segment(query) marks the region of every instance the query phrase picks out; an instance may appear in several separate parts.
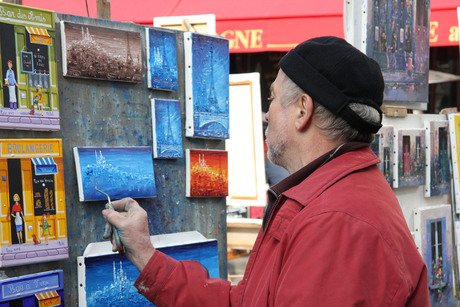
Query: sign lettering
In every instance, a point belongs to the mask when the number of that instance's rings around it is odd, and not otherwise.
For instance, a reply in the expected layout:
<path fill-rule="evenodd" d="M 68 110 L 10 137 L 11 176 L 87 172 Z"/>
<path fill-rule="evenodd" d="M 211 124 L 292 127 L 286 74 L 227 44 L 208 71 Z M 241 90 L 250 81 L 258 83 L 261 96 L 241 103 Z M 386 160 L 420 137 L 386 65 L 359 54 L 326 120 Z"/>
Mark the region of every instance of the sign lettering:
<path fill-rule="evenodd" d="M 221 33 L 221 37 L 222 36 L 229 40 L 229 49 L 258 49 L 263 47 L 262 38 L 263 33 L 263 29 L 247 29 L 245 30 L 227 30 Z"/>
<path fill-rule="evenodd" d="M 449 30 L 449 38 L 448 38 L 450 42 L 458 42 L 459 40 L 459 27 L 457 26 L 452 26 Z"/>
<path fill-rule="evenodd" d="M 439 37 L 438 36 L 437 31 L 439 27 L 439 22 L 435 21 L 431 21 L 430 24 L 430 32 L 429 41 L 432 42 L 437 42 Z"/>

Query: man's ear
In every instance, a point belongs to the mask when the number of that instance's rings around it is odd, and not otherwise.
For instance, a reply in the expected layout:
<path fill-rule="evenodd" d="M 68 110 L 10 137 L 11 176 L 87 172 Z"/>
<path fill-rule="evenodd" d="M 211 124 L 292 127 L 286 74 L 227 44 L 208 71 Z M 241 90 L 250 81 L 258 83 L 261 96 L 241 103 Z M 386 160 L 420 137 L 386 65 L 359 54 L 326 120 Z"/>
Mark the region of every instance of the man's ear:
<path fill-rule="evenodd" d="M 299 98 L 297 102 L 297 110 L 295 123 L 296 129 L 300 131 L 305 129 L 308 126 L 312 119 L 313 115 L 314 106 L 314 102 L 312 98 L 307 94 L 302 94 Z"/>

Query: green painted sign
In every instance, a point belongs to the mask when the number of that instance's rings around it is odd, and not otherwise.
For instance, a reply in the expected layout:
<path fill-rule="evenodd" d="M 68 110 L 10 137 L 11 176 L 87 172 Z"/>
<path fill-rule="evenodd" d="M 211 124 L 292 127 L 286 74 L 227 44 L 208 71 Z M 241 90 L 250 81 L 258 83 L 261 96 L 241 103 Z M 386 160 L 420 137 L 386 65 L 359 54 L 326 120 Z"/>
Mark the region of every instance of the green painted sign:
<path fill-rule="evenodd" d="M 50 28 L 54 28 L 55 23 L 54 18 L 54 12 L 45 10 L 5 3 L 1 2 L 0 7 L 0 21 L 5 22 L 11 23 L 45 27 Z"/>

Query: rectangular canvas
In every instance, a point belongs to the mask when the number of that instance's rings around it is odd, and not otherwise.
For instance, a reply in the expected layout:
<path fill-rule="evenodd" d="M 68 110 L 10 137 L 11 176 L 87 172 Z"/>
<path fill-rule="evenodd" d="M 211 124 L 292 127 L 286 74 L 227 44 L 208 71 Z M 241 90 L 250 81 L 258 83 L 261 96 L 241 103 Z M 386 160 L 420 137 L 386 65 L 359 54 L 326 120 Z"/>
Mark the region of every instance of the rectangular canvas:
<path fill-rule="evenodd" d="M 448 120 L 443 121 L 425 121 L 426 137 L 426 176 L 425 195 L 426 197 L 442 195 L 450 193 L 451 179 L 450 170 L 449 149 Z"/>
<path fill-rule="evenodd" d="M 55 270 L 51 271 L 38 273 L 3 279 L 0 280 L 0 306 L 28 306 L 32 307 L 37 306 L 41 307 L 56 306 L 65 306 L 64 301 L 64 293 L 63 270 Z"/>
<path fill-rule="evenodd" d="M 180 100 L 156 99 L 151 99 L 152 119 L 153 145 L 153 150 L 154 158 L 183 158 L 182 135 L 181 113 L 180 104 Z"/>
<path fill-rule="evenodd" d="M 150 88 L 164 90 L 169 90 L 178 91 L 178 77 L 177 52 L 176 33 L 171 31 L 152 28 L 146 28 L 146 34 L 148 63 L 148 87 Z"/>
<path fill-rule="evenodd" d="M 394 177 L 393 175 L 394 169 L 393 165 L 394 157 L 394 126 L 384 126 L 375 134 L 375 138 L 371 146 L 371 148 L 373 151 L 381 161 L 378 166 L 382 172 L 390 186 L 393 186 Z"/>
<path fill-rule="evenodd" d="M 395 188 L 425 185 L 426 168 L 425 165 L 425 129 L 406 129 L 396 130 L 395 128 L 395 167 L 394 172 L 397 176 L 393 186 Z"/>
<path fill-rule="evenodd" d="M 186 109 L 186 137 L 193 137 L 227 139 L 229 138 L 229 44 L 228 40 L 220 37 L 187 32 L 184 35 L 185 71 Z"/>
<path fill-rule="evenodd" d="M 453 250 L 451 207 L 450 205 L 437 205 L 418 208 L 414 209 L 413 213 L 416 245 L 424 260 L 428 270 L 428 283 L 431 306 L 454 306 L 453 283 L 453 267 L 452 248 Z"/>
<path fill-rule="evenodd" d="M 266 188 L 262 122 L 261 116 L 262 112 L 261 108 L 260 73 L 249 73 L 247 74 L 230 74 L 230 137 L 226 142 L 225 146 L 228 153 L 229 175 L 229 196 L 226 203 L 231 206 L 266 206 Z"/>
<path fill-rule="evenodd" d="M 79 195 L 80 201 L 93 201 L 102 200 L 107 201 L 107 197 L 95 189 L 95 182 L 98 189 L 108 194 L 111 199 L 118 199 L 126 197 L 138 198 L 156 196 L 156 189 L 151 146 L 131 146 L 129 147 L 76 147 L 73 149 L 76 167 Z"/>
<path fill-rule="evenodd" d="M 384 101 L 403 103 L 411 108 L 426 109 L 428 101 L 429 46 L 430 16 L 430 0 L 410 1 L 364 0 L 346 1 L 344 11 L 346 40 L 378 62 L 382 70 L 385 82 Z"/>
<path fill-rule="evenodd" d="M 77 257 L 78 265 L 79 307 L 92 306 L 147 306 L 152 304 L 137 291 L 133 284 L 139 275 L 138 269 L 125 257 L 111 251 L 111 244 L 107 242 L 96 242 L 88 245 L 83 256 Z M 219 266 L 217 240 L 213 239 L 207 239 L 197 231 L 175 233 L 151 236 L 151 241 L 156 249 L 179 261 L 186 260 L 192 260 L 197 261 L 208 270 L 209 276 L 213 278 L 219 278 Z"/>
<path fill-rule="evenodd" d="M 142 59 L 140 33 L 131 31 L 120 30 L 111 28 L 91 25 L 79 24 L 65 21 L 61 21 L 62 51 L 63 76 L 117 81 L 136 82 L 140 83 L 143 81 L 142 72 Z"/>
<path fill-rule="evenodd" d="M 223 197 L 228 196 L 228 155 L 227 151 L 217 150 L 186 149 L 186 197 Z"/>
<path fill-rule="evenodd" d="M 0 104 L 0 128 L 30 130 L 60 130 L 60 124 L 58 79 L 56 59 L 56 37 L 54 12 L 0 2 L 0 71 L 1 77 Z"/>
<path fill-rule="evenodd" d="M 2 205 L 0 211 L 0 267 L 6 267 L 60 260 L 68 258 L 68 248 L 66 218 L 66 213 L 62 143 L 61 139 L 0 139 L 0 198 Z"/>
<path fill-rule="evenodd" d="M 456 214 L 460 213 L 460 114 L 454 114 L 448 114 L 449 128 L 449 137 L 451 150 L 452 168 L 453 186 L 455 197 L 454 196 L 455 202 L 454 206 Z"/>

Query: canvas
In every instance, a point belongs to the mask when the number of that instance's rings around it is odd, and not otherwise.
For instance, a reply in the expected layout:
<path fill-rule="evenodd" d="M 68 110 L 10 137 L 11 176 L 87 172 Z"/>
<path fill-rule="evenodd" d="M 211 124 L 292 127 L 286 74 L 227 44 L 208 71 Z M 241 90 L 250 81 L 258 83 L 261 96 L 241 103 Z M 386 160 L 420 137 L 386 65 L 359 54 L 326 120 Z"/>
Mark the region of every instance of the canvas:
<path fill-rule="evenodd" d="M 215 150 L 186 149 L 186 197 L 223 197 L 228 196 L 228 155 L 227 151 Z"/>
<path fill-rule="evenodd" d="M 402 129 L 400 130 L 395 130 L 395 139 L 396 151 L 395 155 L 396 159 L 394 172 L 397 176 L 393 187 L 398 188 L 425 185 L 425 178 L 426 174 L 425 167 L 425 129 Z"/>
<path fill-rule="evenodd" d="M 64 295 L 63 270 L 56 270 L 54 271 L 50 271 L 10 278 L 0 280 L 0 306 L 26 306 L 30 307 L 41 306 L 65 306 L 64 301 Z"/>
<path fill-rule="evenodd" d="M 107 201 L 107 197 L 95 189 L 95 182 L 98 189 L 108 194 L 112 200 L 127 197 L 135 198 L 156 196 L 156 189 L 151 147 L 145 146 L 133 146 L 129 147 L 76 147 L 73 149 L 75 161 L 80 201 L 91 201 L 102 200 Z"/>
<path fill-rule="evenodd" d="M 390 186 L 393 186 L 394 177 L 393 174 L 394 149 L 393 145 L 394 139 L 394 126 L 383 126 L 375 135 L 374 141 L 372 142 L 370 147 L 377 156 L 381 161 L 378 165 L 379 168 L 382 172 Z"/>
<path fill-rule="evenodd" d="M 449 137 L 451 150 L 452 168 L 453 186 L 455 197 L 454 196 L 455 202 L 454 206 L 456 213 L 460 213 L 460 151 L 460 114 L 448 114 L 449 128 Z"/>
<path fill-rule="evenodd" d="M 426 175 L 425 196 L 429 197 L 434 196 L 442 195 L 450 193 L 450 186 L 451 182 L 450 169 L 448 133 L 448 121 L 425 121 L 426 137 L 426 149 L 427 147 L 426 156 Z"/>
<path fill-rule="evenodd" d="M 185 71 L 186 109 L 186 136 L 190 137 L 213 138 L 225 139 L 229 138 L 229 46 L 228 40 L 215 36 L 203 35 L 195 33 L 187 32 L 184 35 Z"/>
<path fill-rule="evenodd" d="M 428 102 L 429 45 L 430 17 L 430 0 L 413 1 L 363 0 L 346 2 L 344 12 L 345 19 L 346 39 L 379 63 L 385 82 L 384 101 L 404 103 L 412 108 L 425 110 Z"/>
<path fill-rule="evenodd" d="M 142 71 L 142 59 L 140 33 L 90 25 L 79 24 L 65 21 L 61 21 L 62 51 L 63 76 L 74 77 L 117 81 L 134 82 L 143 82 Z"/>
<path fill-rule="evenodd" d="M 61 139 L 1 139 L 0 144 L 0 195 L 2 205 L 0 211 L 0 267 L 5 267 L 60 260 L 68 258 L 68 249 L 66 215 L 62 143 Z"/>
<path fill-rule="evenodd" d="M 152 119 L 152 125 L 153 147 L 154 158 L 183 158 L 182 135 L 180 100 L 156 99 L 151 99 Z"/>
<path fill-rule="evenodd" d="M 151 305 L 146 298 L 137 292 L 134 283 L 139 275 L 138 269 L 125 257 L 111 251 L 111 244 L 107 242 L 98 242 L 89 244 L 83 256 L 77 259 L 78 263 L 79 307 L 92 306 L 114 306 L 125 307 Z M 219 269 L 217 239 L 207 239 L 196 231 L 185 232 L 151 236 L 151 241 L 156 249 L 177 260 L 190 260 L 199 261 L 202 266 L 206 267 L 211 278 L 219 278 Z"/>
<path fill-rule="evenodd" d="M 148 87 L 150 88 L 164 90 L 169 90 L 178 91 L 178 76 L 176 35 L 173 31 L 155 29 L 153 28 L 146 28 L 146 37 L 148 61 Z"/>
<path fill-rule="evenodd" d="M 452 267 L 453 263 L 452 254 L 453 243 L 452 238 L 452 230 L 451 205 L 437 205 L 418 208 L 414 209 L 413 213 L 416 245 L 424 260 L 428 270 L 428 283 L 431 306 L 454 306 Z"/>
<path fill-rule="evenodd" d="M 261 108 L 260 73 L 249 73 L 247 74 L 230 74 L 230 137 L 225 143 L 225 147 L 228 153 L 229 177 L 229 196 L 226 201 L 229 206 L 266 206 L 266 188 L 264 152 L 263 146 L 264 142 L 261 116 L 262 112 Z"/>
<path fill-rule="evenodd" d="M 57 81 L 56 46 L 55 40 L 56 36 L 54 12 L 0 2 L 0 67 L 2 90 L 0 90 L 0 128 L 30 130 L 60 130 L 59 93 Z"/>

